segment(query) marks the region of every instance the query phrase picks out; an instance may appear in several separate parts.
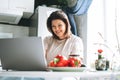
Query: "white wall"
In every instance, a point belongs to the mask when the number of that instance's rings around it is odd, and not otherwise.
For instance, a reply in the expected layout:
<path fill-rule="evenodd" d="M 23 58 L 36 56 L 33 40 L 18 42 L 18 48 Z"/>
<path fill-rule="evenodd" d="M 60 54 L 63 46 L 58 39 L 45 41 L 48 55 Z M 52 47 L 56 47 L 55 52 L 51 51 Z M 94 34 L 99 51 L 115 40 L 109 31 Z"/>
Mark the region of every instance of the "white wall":
<path fill-rule="evenodd" d="M 39 7 L 35 10 L 35 14 L 31 17 L 30 32 L 30 36 L 40 36 L 44 38 L 46 36 L 48 36 L 52 34 L 48 31 L 46 23 L 47 19 L 52 12 L 60 9 L 56 8 L 42 6 L 37 6 Z"/>

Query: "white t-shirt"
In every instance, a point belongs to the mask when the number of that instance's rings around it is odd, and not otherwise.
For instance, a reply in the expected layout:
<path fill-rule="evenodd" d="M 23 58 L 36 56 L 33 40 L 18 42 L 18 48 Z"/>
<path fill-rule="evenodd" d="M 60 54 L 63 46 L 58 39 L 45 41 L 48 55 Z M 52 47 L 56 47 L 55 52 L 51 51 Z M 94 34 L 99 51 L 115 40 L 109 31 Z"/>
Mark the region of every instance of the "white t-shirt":
<path fill-rule="evenodd" d="M 48 63 L 52 60 L 53 60 L 56 55 L 59 54 L 63 55 L 68 58 L 70 54 L 79 54 L 81 58 L 82 56 L 83 58 L 83 43 L 80 37 L 74 35 L 73 34 L 70 38 L 62 40 L 59 40 L 55 39 L 51 36 L 49 36 L 45 37 L 44 41 L 44 45 L 46 52 L 47 63 Z"/>

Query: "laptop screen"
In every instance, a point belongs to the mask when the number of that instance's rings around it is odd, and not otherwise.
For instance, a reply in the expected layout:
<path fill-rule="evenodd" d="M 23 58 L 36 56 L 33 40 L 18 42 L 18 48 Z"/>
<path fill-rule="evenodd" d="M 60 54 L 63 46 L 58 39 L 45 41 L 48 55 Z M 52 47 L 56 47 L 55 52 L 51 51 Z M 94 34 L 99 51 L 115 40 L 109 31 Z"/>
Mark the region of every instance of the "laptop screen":
<path fill-rule="evenodd" d="M 9 70 L 27 71 L 33 71 L 46 70 L 47 66 L 46 59 L 45 60 L 45 55 L 43 43 L 42 41 L 43 41 L 41 37 L 26 37 L 22 38 L 10 38 L 0 39 L 0 57 L 1 61 L 2 69 Z"/>

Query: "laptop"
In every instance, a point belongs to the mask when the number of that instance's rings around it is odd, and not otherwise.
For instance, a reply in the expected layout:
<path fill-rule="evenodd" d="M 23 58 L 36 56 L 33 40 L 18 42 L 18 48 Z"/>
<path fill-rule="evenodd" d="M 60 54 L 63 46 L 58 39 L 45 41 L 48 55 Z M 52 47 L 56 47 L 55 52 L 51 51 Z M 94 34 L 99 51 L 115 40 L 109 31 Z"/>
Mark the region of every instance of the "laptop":
<path fill-rule="evenodd" d="M 26 37 L 22 38 L 8 38 L 0 39 L 0 53 L 1 65 L 3 70 L 8 70 L 23 71 L 46 71 L 47 67 L 47 63 L 46 61 L 44 48 L 43 43 L 43 39 L 40 37 Z"/>

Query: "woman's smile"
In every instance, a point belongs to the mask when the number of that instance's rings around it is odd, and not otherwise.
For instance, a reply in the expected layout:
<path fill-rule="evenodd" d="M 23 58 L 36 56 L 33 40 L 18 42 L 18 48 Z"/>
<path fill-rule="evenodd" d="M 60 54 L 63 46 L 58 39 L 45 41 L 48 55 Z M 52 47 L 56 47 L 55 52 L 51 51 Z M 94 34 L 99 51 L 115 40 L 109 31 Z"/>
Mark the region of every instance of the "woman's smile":
<path fill-rule="evenodd" d="M 66 26 L 64 22 L 62 20 L 58 19 L 54 20 L 52 22 L 52 29 L 55 34 L 61 39 L 63 39 L 65 35 L 64 34 L 66 30 Z"/>

